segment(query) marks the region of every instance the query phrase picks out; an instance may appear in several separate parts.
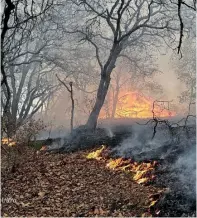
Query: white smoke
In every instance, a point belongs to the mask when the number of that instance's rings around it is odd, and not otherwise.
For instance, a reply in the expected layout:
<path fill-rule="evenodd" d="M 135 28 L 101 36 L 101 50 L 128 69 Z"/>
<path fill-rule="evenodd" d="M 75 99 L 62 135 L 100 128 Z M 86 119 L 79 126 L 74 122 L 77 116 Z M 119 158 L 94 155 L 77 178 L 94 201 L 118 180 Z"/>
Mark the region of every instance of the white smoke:
<path fill-rule="evenodd" d="M 153 126 L 151 125 L 142 125 L 136 124 L 132 126 L 132 128 L 131 132 L 132 132 L 131 136 L 127 138 L 121 142 L 120 146 L 114 148 L 114 152 L 115 151 L 121 156 L 127 156 L 128 151 L 132 151 L 133 156 L 134 156 L 143 152 L 147 152 L 162 146 L 164 144 L 169 140 L 169 132 L 167 129 L 162 131 L 158 130 L 154 138 L 152 140 L 153 130 Z"/>

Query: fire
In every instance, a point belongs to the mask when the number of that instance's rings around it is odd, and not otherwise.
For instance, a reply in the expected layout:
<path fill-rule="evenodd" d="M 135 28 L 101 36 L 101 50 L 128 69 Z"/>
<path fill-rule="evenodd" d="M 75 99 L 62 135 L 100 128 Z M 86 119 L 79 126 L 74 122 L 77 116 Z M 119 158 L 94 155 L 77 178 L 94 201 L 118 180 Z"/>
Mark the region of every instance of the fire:
<path fill-rule="evenodd" d="M 102 147 L 99 149 L 93 152 L 89 153 L 86 157 L 88 159 L 95 159 L 99 160 L 103 158 L 101 157 L 100 156 L 102 152 L 105 148 L 105 147 L 103 144 Z"/>
<path fill-rule="evenodd" d="M 152 98 L 148 97 L 145 96 L 137 92 L 125 92 L 123 91 L 119 93 L 119 99 L 117 104 L 115 113 L 114 118 L 152 118 L 153 116 L 153 110 L 156 117 L 170 117 L 175 116 L 175 112 L 170 111 L 168 107 L 168 105 L 164 105 L 164 103 L 159 104 L 161 103 L 154 104 L 154 111 L 153 108 L 153 104 L 154 100 Z M 99 118 L 103 119 L 108 117 L 105 115 L 108 114 L 103 107 L 102 109 Z M 109 98 L 109 106 L 108 111 L 112 111 L 113 109 L 113 101 L 111 96 L 109 92 L 110 97 Z"/>
<path fill-rule="evenodd" d="M 44 151 L 47 150 L 47 146 L 45 145 L 41 147 L 40 151 Z"/>
<path fill-rule="evenodd" d="M 157 166 L 157 161 L 154 161 L 146 163 L 144 162 L 140 163 L 130 160 L 132 159 L 116 158 L 117 159 L 110 158 L 105 156 L 107 150 L 106 146 L 102 145 L 103 146 L 95 151 L 89 153 L 86 157 L 86 158 L 91 159 L 95 159 L 100 161 L 103 160 L 106 165 L 108 169 L 120 171 L 124 171 L 130 174 L 132 179 L 137 183 L 140 184 L 146 184 L 155 178 L 154 171 L 156 164 Z M 152 217 L 152 215 L 150 212 L 151 208 L 155 207 L 155 206 L 159 200 L 163 191 L 164 190 L 160 190 L 159 192 L 153 195 L 150 195 L 149 198 L 150 202 L 148 206 L 148 210 L 146 213 L 142 214 L 142 217 Z M 155 215 L 159 215 L 160 211 L 161 210 L 156 210 Z"/>
<path fill-rule="evenodd" d="M 107 162 L 106 167 L 110 168 L 111 169 L 117 169 L 126 170 L 126 168 L 130 166 L 129 162 L 131 161 L 129 160 L 124 160 L 121 158 L 117 158 L 119 159 L 110 159 L 108 163 Z"/>
<path fill-rule="evenodd" d="M 153 200 L 149 206 L 150 207 L 154 206 L 157 202 L 159 200 L 154 200 L 154 202 Z"/>
<path fill-rule="evenodd" d="M 121 159 L 123 158 L 120 158 L 116 159 L 110 159 L 106 166 L 107 167 L 114 170 L 116 169 L 118 170 L 130 172 L 133 174 L 133 180 L 137 182 L 139 184 L 145 183 L 149 181 L 155 177 L 152 174 L 150 177 L 151 171 L 155 170 L 154 169 L 155 164 L 156 166 L 156 161 L 155 161 L 152 163 L 138 163 L 136 162 L 132 163 L 132 161 L 130 159 L 126 160 Z"/>
<path fill-rule="evenodd" d="M 139 184 L 146 183 L 154 179 L 154 174 L 153 176 L 155 165 L 156 167 L 157 162 L 155 161 L 147 163 L 139 163 L 135 162 L 130 159 L 116 158 L 118 159 L 108 159 L 110 158 L 106 159 L 106 167 L 112 170 L 124 171 L 128 172 L 132 175 L 132 179 Z M 102 155 L 102 154 L 106 148 L 104 145 L 101 148 L 93 152 L 89 153 L 86 157 L 86 158 L 91 159 L 102 160 L 104 159 Z"/>
<path fill-rule="evenodd" d="M 16 142 L 12 140 L 14 139 L 9 138 L 3 138 L 2 137 L 1 142 L 3 145 L 8 145 L 6 146 L 12 147 L 16 145 Z"/>

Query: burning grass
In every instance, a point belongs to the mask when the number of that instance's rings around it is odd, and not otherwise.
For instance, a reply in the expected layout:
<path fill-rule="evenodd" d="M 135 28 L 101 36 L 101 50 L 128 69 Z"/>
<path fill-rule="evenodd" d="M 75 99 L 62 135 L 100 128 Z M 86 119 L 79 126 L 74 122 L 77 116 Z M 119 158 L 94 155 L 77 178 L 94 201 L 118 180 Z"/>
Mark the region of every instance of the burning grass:
<path fill-rule="evenodd" d="M 132 178 L 136 183 L 141 184 L 146 184 L 151 181 L 155 178 L 154 171 L 155 167 L 157 164 L 156 160 L 148 163 L 142 162 L 143 163 L 138 163 L 129 159 L 118 158 L 114 159 L 108 157 L 110 156 L 103 156 L 103 153 L 107 154 L 107 149 L 103 144 L 103 146 L 95 151 L 88 153 L 89 154 L 85 157 L 88 159 L 104 160 L 106 164 L 106 167 L 112 170 L 114 170 L 123 171 L 131 174 Z"/>
<path fill-rule="evenodd" d="M 86 156 L 88 160 L 89 159 L 94 159 L 98 160 L 102 159 L 101 155 L 103 150 L 105 149 L 105 148 L 104 144 L 102 147 L 101 145 L 101 148 L 96 150 L 96 151 L 91 152 Z"/>
<path fill-rule="evenodd" d="M 90 155 L 91 152 L 77 152 L 70 154 L 50 154 L 43 152 L 26 154 L 25 159 L 21 162 L 13 176 L 6 179 L 2 178 L 2 198 L 10 198 L 15 200 L 11 202 L 2 201 L 2 214 L 6 216 L 30 216 L 37 217 L 41 216 L 45 217 L 54 216 L 65 217 L 70 216 L 74 217 L 83 216 L 125 216 L 129 217 L 140 216 L 151 216 L 153 204 L 157 200 L 150 197 L 160 192 L 160 189 L 150 186 L 142 186 L 133 181 L 130 174 L 117 169 L 123 167 L 127 170 L 131 168 L 129 160 L 119 160 L 115 162 L 116 170 L 111 170 L 112 163 L 107 167 L 106 162 L 108 156 L 106 147 L 103 147 Z M 102 158 L 97 159 L 102 153 Z M 140 166 L 135 166 L 140 170 Z M 149 164 L 145 167 L 151 167 Z M 91 159 L 86 158 L 87 156 Z"/>

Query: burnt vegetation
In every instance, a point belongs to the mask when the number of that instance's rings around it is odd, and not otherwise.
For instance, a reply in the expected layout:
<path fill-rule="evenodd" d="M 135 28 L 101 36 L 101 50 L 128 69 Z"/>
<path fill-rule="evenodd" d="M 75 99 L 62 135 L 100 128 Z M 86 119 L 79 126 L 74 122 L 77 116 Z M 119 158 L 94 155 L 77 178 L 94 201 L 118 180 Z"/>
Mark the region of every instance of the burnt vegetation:
<path fill-rule="evenodd" d="M 152 217 L 196 217 L 196 211 L 196 88 L 196 79 L 195 22 L 196 0 L 168 0 L 46 0 L 3 0 L 2 4 L 1 23 L 1 151 L 2 189 L 2 216 L 67 217 L 93 216 Z"/>

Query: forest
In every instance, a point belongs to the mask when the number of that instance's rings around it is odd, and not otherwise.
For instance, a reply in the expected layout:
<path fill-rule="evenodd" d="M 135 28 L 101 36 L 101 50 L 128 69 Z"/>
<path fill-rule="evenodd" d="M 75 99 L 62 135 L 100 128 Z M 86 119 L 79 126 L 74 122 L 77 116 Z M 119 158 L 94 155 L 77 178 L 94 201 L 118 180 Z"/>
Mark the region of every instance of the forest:
<path fill-rule="evenodd" d="M 196 217 L 196 0 L 2 0 L 1 5 L 1 217 Z"/>

